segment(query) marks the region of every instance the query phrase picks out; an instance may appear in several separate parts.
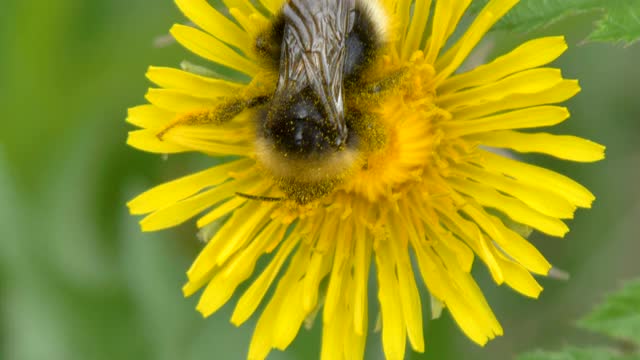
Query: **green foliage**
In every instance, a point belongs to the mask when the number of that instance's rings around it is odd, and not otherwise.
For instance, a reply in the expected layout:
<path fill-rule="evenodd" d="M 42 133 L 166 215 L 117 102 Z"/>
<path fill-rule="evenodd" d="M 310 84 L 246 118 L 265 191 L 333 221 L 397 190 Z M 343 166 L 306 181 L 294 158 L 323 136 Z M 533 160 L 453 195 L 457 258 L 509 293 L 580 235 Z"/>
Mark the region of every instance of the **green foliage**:
<path fill-rule="evenodd" d="M 636 0 L 609 0 L 606 14 L 597 24 L 597 28 L 589 37 L 590 40 L 599 41 L 613 41 L 611 42 L 623 41 L 630 44 L 640 38 L 640 1 Z"/>
<path fill-rule="evenodd" d="M 602 14 L 602 18 L 595 23 L 596 29 L 588 36 L 587 40 L 596 41 L 623 42 L 630 44 L 640 39 L 640 0 L 522 0 L 509 14 L 495 26 L 493 30 L 503 30 L 524 32 L 536 30 L 568 17 L 589 12 L 598 12 Z M 478 13 L 489 0 L 475 0 L 471 9 L 474 13 Z"/>
<path fill-rule="evenodd" d="M 589 330 L 607 335 L 613 338 L 632 342 L 640 346 L 640 279 L 627 284 L 621 291 L 611 295 L 606 301 L 580 322 L 581 326 Z"/>
<path fill-rule="evenodd" d="M 640 360 L 640 354 L 637 350 L 640 345 L 640 280 L 636 280 L 626 284 L 622 290 L 609 296 L 606 301 L 594 310 L 579 323 L 581 327 L 623 341 L 630 343 L 623 351 L 615 349 L 590 347 L 582 348 L 568 347 L 559 352 L 548 352 L 538 351 L 520 356 L 517 360 Z"/>

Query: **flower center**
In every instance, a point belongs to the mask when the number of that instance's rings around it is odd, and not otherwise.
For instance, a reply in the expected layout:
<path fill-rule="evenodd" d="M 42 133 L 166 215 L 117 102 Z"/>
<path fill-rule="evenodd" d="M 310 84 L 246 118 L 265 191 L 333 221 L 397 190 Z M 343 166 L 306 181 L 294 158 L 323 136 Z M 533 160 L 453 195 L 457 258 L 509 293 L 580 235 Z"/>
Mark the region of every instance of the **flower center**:
<path fill-rule="evenodd" d="M 361 104 L 369 104 L 375 110 L 370 110 L 377 120 L 373 125 L 382 128 L 376 133 L 383 132 L 385 141 L 378 147 L 372 146 L 369 151 L 365 145 L 363 152 L 363 166 L 347 177 L 339 190 L 362 197 L 371 202 L 379 201 L 383 198 L 391 198 L 395 195 L 408 189 L 412 183 L 420 182 L 425 168 L 434 165 L 434 158 L 441 137 L 437 124 L 448 115 L 438 108 L 434 102 L 435 92 L 431 85 L 434 74 L 434 68 L 425 62 L 423 52 L 416 52 L 409 62 L 400 64 L 385 56 L 376 69 L 375 73 L 391 74 L 388 77 L 398 76 L 398 80 L 393 82 L 390 88 L 381 90 L 381 96 L 376 103 L 365 98 L 357 100 Z"/>

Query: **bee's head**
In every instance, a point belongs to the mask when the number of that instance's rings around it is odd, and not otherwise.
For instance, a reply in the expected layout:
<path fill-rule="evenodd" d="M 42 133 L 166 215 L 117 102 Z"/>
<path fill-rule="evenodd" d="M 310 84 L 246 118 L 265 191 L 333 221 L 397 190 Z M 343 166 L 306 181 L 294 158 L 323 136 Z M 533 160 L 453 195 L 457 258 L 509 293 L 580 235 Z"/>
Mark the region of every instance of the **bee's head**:
<path fill-rule="evenodd" d="M 280 15 L 274 19 L 273 28 L 257 38 L 256 45 L 259 54 L 272 60 L 279 75 L 276 90 L 265 108 L 258 132 L 258 158 L 265 168 L 280 181 L 282 190 L 300 203 L 308 202 L 330 191 L 350 169 L 357 167 L 358 153 L 358 134 L 350 131 L 345 106 L 345 83 L 357 88 L 359 76 L 370 62 L 382 43 L 382 37 L 375 24 L 375 17 L 366 2 L 355 0 L 289 0 L 285 4 Z M 313 194 L 303 191 L 308 188 Z"/>
<path fill-rule="evenodd" d="M 340 151 L 346 142 L 345 133 L 340 131 L 334 126 L 335 122 L 327 121 L 329 112 L 314 92 L 308 88 L 299 93 L 275 97 L 267 114 L 264 124 L 264 136 L 272 141 L 276 151 L 294 158 L 317 158 L 328 154 L 333 151 Z"/>
<path fill-rule="evenodd" d="M 345 124 L 342 112 L 332 112 L 331 106 L 319 99 L 318 93 L 308 87 L 297 93 L 276 93 L 263 112 L 261 126 L 258 136 L 258 156 L 263 164 L 276 178 L 287 179 L 288 188 L 294 188 L 296 181 L 302 182 L 304 188 L 318 182 L 332 182 L 355 163 L 357 150 L 354 142 L 355 134 L 350 133 L 346 126 L 341 128 L 335 124 Z M 340 119 L 339 123 L 327 119 Z"/>

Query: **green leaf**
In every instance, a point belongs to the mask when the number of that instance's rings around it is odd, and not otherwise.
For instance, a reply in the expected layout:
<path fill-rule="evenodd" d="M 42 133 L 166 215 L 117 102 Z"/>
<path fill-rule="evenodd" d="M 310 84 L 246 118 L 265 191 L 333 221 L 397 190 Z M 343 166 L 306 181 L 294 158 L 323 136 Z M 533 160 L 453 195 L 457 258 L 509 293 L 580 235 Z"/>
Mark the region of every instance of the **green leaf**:
<path fill-rule="evenodd" d="M 568 17 L 596 9 L 599 2 L 600 4 L 610 0 L 521 0 L 499 23 L 494 26 L 493 30 L 507 30 L 524 32 L 536 30 Z M 471 10 L 476 13 L 480 11 L 489 0 L 476 0 Z"/>
<path fill-rule="evenodd" d="M 606 301 L 580 322 L 580 326 L 592 331 L 604 334 L 614 338 L 632 342 L 640 346 L 640 280 L 636 280 L 626 284 L 622 290 L 609 296 Z"/>
<path fill-rule="evenodd" d="M 618 354 L 612 351 L 606 349 L 594 348 L 579 349 L 577 348 L 567 348 L 562 351 L 556 352 L 549 352 L 539 351 L 522 355 L 517 358 L 517 360 L 636 360 L 640 359 L 638 356 L 629 355 L 627 356 Z"/>
<path fill-rule="evenodd" d="M 597 29 L 589 36 L 588 40 L 599 41 L 612 41 L 610 42 L 624 41 L 629 45 L 640 38 L 640 1 L 636 0 L 609 0 L 608 12 L 605 15 L 597 24 Z"/>
<path fill-rule="evenodd" d="M 640 0 L 521 0 L 492 30 L 503 30 L 523 32 L 534 31 L 571 16 L 591 12 L 600 12 L 603 16 L 596 24 L 596 29 L 588 36 L 588 40 L 595 41 L 624 42 L 630 44 L 640 39 Z M 489 0 L 475 0 L 471 8 L 472 13 L 478 13 Z"/>
<path fill-rule="evenodd" d="M 624 354 L 617 350 L 605 348 L 590 347 L 586 348 L 569 347 L 559 352 L 548 352 L 540 351 L 529 353 L 519 356 L 516 360 L 640 360 L 640 352 L 637 351 L 640 346 L 640 279 L 628 282 L 620 291 L 609 296 L 607 300 L 578 324 L 585 329 L 627 342 L 626 346 L 621 347 Z"/>

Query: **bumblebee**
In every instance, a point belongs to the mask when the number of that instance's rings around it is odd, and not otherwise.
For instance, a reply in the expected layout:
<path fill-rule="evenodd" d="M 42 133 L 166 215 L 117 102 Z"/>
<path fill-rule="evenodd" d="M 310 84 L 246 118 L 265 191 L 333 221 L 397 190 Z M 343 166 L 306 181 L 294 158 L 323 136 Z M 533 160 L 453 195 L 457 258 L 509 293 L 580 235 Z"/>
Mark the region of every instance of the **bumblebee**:
<path fill-rule="evenodd" d="M 364 85 L 364 75 L 385 44 L 382 13 L 374 2 L 361 0 L 289 0 L 268 30 L 258 36 L 255 44 L 256 52 L 278 70 L 277 88 L 268 101 L 259 123 L 257 137 L 258 159 L 277 179 L 280 187 L 287 196 L 300 203 L 305 203 L 329 193 L 351 169 L 358 166 L 363 140 L 360 128 L 368 128 L 361 109 L 350 108 L 349 94 L 359 93 L 370 84 Z"/>

